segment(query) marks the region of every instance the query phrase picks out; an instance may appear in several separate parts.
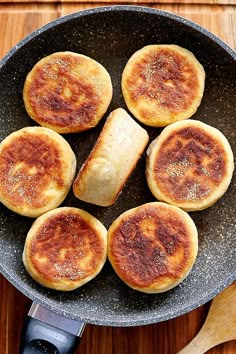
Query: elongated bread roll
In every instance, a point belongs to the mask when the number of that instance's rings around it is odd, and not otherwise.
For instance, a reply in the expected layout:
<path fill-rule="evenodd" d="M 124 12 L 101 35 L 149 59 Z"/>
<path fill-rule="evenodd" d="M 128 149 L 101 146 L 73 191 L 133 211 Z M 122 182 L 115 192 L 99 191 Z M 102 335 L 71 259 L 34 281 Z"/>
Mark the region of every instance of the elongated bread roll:
<path fill-rule="evenodd" d="M 118 196 L 144 150 L 148 141 L 148 135 L 146 131 L 127 114 L 125 110 L 118 108 L 110 114 L 96 143 L 92 151 L 80 170 L 74 182 L 73 187 L 75 196 L 80 199 L 87 202 L 102 206 L 109 206 L 113 204 Z"/>

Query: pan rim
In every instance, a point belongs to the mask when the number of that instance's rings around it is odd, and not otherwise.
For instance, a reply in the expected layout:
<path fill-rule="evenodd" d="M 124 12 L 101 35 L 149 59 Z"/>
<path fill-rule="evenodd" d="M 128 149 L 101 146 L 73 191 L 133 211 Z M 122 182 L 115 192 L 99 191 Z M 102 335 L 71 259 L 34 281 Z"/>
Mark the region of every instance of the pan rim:
<path fill-rule="evenodd" d="M 143 313 L 143 319 L 137 320 L 130 318 L 126 322 L 124 317 L 118 320 L 110 320 L 106 318 L 97 319 L 87 318 L 84 316 L 80 317 L 68 311 L 63 311 L 56 306 L 42 300 L 30 292 L 27 287 L 23 282 L 19 283 L 16 277 L 14 277 L 0 262 L 0 270 L 3 275 L 8 281 L 31 300 L 59 314 L 63 314 L 67 317 L 88 323 L 97 325 L 118 326 L 128 327 L 156 323 L 174 318 L 184 314 L 200 306 L 209 301 L 231 283 L 236 280 L 235 274 L 231 274 L 228 278 L 223 280 L 220 284 L 209 293 L 204 295 L 193 304 L 193 303 L 187 306 L 184 305 L 173 312 L 169 311 L 170 312 L 158 316 L 158 313 L 148 314 L 146 319 Z M 11 57 L 22 47 L 42 33 L 65 22 L 82 17 L 98 13 L 119 11 L 151 13 L 152 14 L 167 17 L 192 28 L 206 36 L 226 51 L 236 61 L 236 52 L 232 49 L 222 40 L 214 34 L 196 23 L 178 15 L 165 11 L 142 6 L 128 5 L 115 5 L 113 6 L 106 6 L 91 8 L 60 17 L 37 29 L 28 35 L 17 44 L 4 56 L 0 62 L 0 69 L 4 66 Z"/>
<path fill-rule="evenodd" d="M 158 316 L 157 312 L 151 317 L 149 312 L 146 319 L 133 320 L 129 317 L 127 322 L 123 316 L 118 320 L 110 320 L 106 317 L 103 319 L 93 319 L 89 317 L 76 315 L 72 312 L 62 310 L 48 303 L 33 295 L 23 284 L 19 284 L 15 278 L 0 264 L 0 269 L 3 276 L 16 288 L 27 297 L 34 302 L 49 310 L 65 317 L 89 324 L 105 326 L 118 327 L 118 326 L 125 327 L 130 327 L 139 326 L 157 323 L 176 318 L 189 312 L 203 305 L 211 300 L 227 287 L 235 281 L 236 281 L 236 276 L 233 274 L 221 283 L 209 293 L 202 297 L 202 298 L 195 302 L 194 306 L 191 304 L 187 306 L 183 306 L 176 311 L 172 312 L 168 312 L 167 314 Z"/>
<path fill-rule="evenodd" d="M 141 12 L 154 14 L 170 18 L 178 22 L 180 22 L 198 31 L 208 37 L 223 48 L 225 50 L 236 60 L 236 52 L 227 44 L 221 39 L 210 31 L 196 23 L 183 17 L 167 11 L 152 8 L 143 6 L 127 5 L 114 5 L 112 6 L 104 6 L 92 8 L 69 14 L 56 19 L 44 25 L 30 33 L 24 38 L 20 41 L 11 49 L 8 52 L 0 61 L 0 68 L 14 55 L 16 51 L 22 47 L 35 37 L 48 30 L 70 20 L 81 17 L 88 16 L 92 14 L 100 13 L 104 12 L 121 11 Z"/>

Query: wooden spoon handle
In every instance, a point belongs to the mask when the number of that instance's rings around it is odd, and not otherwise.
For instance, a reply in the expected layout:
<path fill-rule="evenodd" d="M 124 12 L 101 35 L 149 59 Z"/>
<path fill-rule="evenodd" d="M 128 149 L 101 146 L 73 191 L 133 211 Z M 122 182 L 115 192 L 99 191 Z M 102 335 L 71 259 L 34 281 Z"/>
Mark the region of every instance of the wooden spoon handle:
<path fill-rule="evenodd" d="M 203 326 L 199 332 L 188 345 L 178 352 L 177 354 L 202 354 L 218 344 L 231 340 L 236 339 L 236 283 L 233 283 L 215 298 L 212 302 L 205 322 Z"/>
<path fill-rule="evenodd" d="M 178 354 L 201 354 L 205 353 L 210 349 L 221 343 L 232 339 L 228 339 L 217 341 L 215 336 L 214 333 L 209 333 L 212 331 L 206 331 L 206 329 L 205 328 L 203 332 L 202 329 L 194 338 L 191 342 L 177 353 Z"/>

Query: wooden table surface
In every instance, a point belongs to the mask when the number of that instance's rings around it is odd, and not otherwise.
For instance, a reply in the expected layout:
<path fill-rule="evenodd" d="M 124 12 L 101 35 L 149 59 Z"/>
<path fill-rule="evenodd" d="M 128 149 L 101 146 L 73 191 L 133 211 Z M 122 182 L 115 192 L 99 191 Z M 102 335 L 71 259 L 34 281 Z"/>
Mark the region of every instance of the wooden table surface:
<path fill-rule="evenodd" d="M 80 346 L 75 353 L 80 354 L 174 354 L 192 339 L 201 327 L 206 317 L 211 302 L 175 319 L 152 325 L 128 328 L 112 328 L 87 325 Z M 88 8 L 109 5 L 113 3 L 108 0 L 87 2 L 82 0 L 79 2 L 49 0 L 36 1 L 32 2 L 28 0 L 23 1 L 19 0 L 12 1 L 8 0 L 0 0 L 0 59 L 18 42 L 25 36 L 37 28 L 61 16 Z M 146 0 L 142 1 L 132 0 L 125 2 L 117 0 L 113 4 L 124 4 L 149 6 L 174 13 L 185 17 L 205 27 L 225 41 L 231 48 L 236 49 L 236 0 L 166 0 L 158 1 Z M 20 332 L 24 317 L 28 312 L 31 302 L 15 288 L 0 274 L 0 354 L 18 354 Z M 236 354 L 236 340 L 219 345 L 210 350 L 208 354 Z"/>

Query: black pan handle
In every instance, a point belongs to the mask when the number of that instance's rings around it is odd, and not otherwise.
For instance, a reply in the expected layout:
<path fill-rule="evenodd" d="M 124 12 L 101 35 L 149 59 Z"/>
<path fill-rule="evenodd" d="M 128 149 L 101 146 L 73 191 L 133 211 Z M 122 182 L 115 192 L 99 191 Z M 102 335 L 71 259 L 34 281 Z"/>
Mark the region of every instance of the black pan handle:
<path fill-rule="evenodd" d="M 26 319 L 22 330 L 20 348 L 19 354 L 47 354 L 73 354 L 79 344 L 85 325 L 84 323 L 70 319 L 55 313 L 39 305 L 33 304 Z"/>
<path fill-rule="evenodd" d="M 80 337 L 74 335 L 67 332 L 61 330 L 51 325 L 45 323 L 29 316 L 25 322 L 25 327 L 22 333 L 22 338 L 21 343 L 20 354 L 46 353 L 55 354 L 70 354 L 74 353 L 75 349 L 79 343 Z"/>

